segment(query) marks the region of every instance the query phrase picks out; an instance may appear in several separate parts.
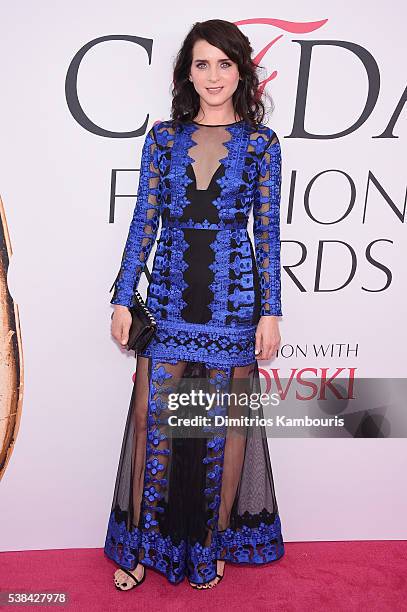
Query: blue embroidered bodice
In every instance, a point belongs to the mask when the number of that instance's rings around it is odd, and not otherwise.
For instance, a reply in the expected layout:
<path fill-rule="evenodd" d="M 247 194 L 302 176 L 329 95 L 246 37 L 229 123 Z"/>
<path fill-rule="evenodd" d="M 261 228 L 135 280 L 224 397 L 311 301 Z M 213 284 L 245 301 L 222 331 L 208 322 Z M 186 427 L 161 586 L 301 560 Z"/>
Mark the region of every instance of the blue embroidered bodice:
<path fill-rule="evenodd" d="M 208 126 L 192 122 L 174 128 L 171 120 L 156 123 L 146 135 L 142 151 L 137 200 L 114 289 L 111 304 L 131 305 L 132 297 L 157 236 L 160 220 L 162 225 L 146 302 L 159 324 L 172 321 L 181 324 L 204 324 L 217 328 L 253 327 L 260 316 L 281 315 L 280 240 L 281 153 L 279 139 L 272 129 L 261 124 L 255 128 L 243 121 L 221 126 Z M 247 228 L 251 210 L 253 214 L 254 255 Z"/>

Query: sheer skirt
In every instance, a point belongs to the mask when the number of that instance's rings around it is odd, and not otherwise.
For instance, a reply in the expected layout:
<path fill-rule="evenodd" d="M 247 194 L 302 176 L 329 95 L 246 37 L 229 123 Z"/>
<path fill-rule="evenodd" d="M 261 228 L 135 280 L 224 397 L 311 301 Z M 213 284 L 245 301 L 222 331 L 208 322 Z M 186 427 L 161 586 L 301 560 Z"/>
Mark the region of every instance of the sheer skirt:
<path fill-rule="evenodd" d="M 279 558 L 285 553 L 267 442 L 262 426 L 235 427 L 227 425 L 222 429 L 217 427 L 206 437 L 178 437 L 170 434 L 167 418 L 175 413 L 170 408 L 169 395 L 179 389 L 183 379 L 205 379 L 210 391 L 231 392 L 244 388 L 247 393 L 261 393 L 257 360 L 252 365 L 240 367 L 232 366 L 221 367 L 202 362 L 169 360 L 138 356 L 135 377 L 124 435 L 104 552 L 121 567 L 134 570 L 138 562 L 162 572 L 170 582 L 176 584 L 186 576 L 193 582 L 204 583 L 216 577 L 216 559 L 242 564 L 264 564 Z M 242 408 L 232 402 L 222 405 L 216 401 L 207 415 L 242 416 Z M 256 412 L 260 419 L 264 415 L 260 407 Z"/>

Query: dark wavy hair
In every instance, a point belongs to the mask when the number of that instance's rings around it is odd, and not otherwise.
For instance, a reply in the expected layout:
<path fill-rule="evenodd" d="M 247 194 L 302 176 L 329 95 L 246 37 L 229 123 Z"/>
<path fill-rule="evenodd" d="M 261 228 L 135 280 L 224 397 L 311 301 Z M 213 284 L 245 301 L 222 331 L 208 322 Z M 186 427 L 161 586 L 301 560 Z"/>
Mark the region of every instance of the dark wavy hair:
<path fill-rule="evenodd" d="M 253 62 L 252 57 L 253 50 L 249 40 L 234 23 L 219 19 L 213 19 L 202 22 L 196 22 L 187 35 L 175 59 L 173 70 L 173 79 L 171 117 L 175 124 L 191 121 L 197 115 L 200 108 L 200 98 L 189 78 L 192 61 L 192 53 L 195 42 L 202 39 L 223 51 L 227 57 L 237 64 L 240 77 L 238 86 L 233 95 L 233 104 L 235 113 L 254 127 L 262 122 L 265 114 L 265 106 L 258 91 L 259 79 L 257 72 L 259 67 Z"/>

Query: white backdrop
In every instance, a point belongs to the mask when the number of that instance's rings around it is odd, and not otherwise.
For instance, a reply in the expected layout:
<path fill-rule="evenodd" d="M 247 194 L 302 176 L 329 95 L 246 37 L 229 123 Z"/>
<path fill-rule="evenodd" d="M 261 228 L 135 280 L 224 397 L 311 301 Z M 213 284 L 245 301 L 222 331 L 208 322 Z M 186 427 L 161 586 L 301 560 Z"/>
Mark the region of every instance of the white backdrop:
<path fill-rule="evenodd" d="M 281 6 L 266 4 L 247 9 L 247 2 L 207 2 L 196 10 L 181 1 L 155 3 L 148 12 L 139 4 L 125 0 L 114 3 L 89 0 L 73 3 L 42 2 L 7 4 L 0 9 L 1 138 L 0 193 L 4 203 L 13 250 L 8 279 L 10 291 L 19 307 L 25 368 L 24 404 L 18 439 L 1 486 L 0 538 L 3 550 L 103 547 L 135 363 L 132 356 L 117 346 L 110 335 L 110 287 L 117 272 L 136 198 L 116 198 L 114 223 L 109 223 L 111 169 L 137 169 L 139 165 L 143 137 L 109 138 L 89 132 L 73 118 L 65 98 L 65 78 L 74 55 L 90 41 L 103 36 L 124 34 L 153 40 L 151 66 L 144 48 L 128 41 L 110 40 L 92 47 L 80 64 L 77 91 L 84 112 L 95 124 L 116 132 L 136 130 L 149 114 L 148 129 L 155 121 L 169 118 L 172 61 L 186 32 L 195 21 L 218 17 L 232 21 L 265 17 L 295 22 L 292 33 L 273 25 L 254 23 L 240 26 L 250 39 L 257 54 L 270 40 L 283 35 L 261 61 L 270 75 L 274 69 L 278 75 L 266 86 L 277 107 L 268 122 L 281 138 L 283 158 L 283 187 L 281 211 L 282 265 L 293 266 L 301 259 L 300 242 L 308 254 L 303 264 L 291 269 L 306 291 L 302 291 L 283 270 L 281 336 L 285 356 L 296 346 L 309 349 L 306 358 L 300 353 L 260 363 L 263 368 L 277 368 L 281 377 L 289 377 L 292 368 L 357 368 L 358 377 L 406 377 L 405 277 L 406 246 L 403 225 L 375 186 L 369 185 L 365 221 L 363 212 L 370 170 L 402 213 L 406 200 L 405 151 L 406 125 L 404 108 L 393 130 L 394 138 L 372 138 L 383 133 L 405 89 L 405 10 L 402 2 L 354 2 L 351 15 L 338 0 L 301 3 L 287 0 Z M 405 539 L 407 496 L 404 485 L 407 451 L 404 439 L 279 439 L 270 440 L 271 457 L 285 541 L 372 539 Z M 349 41 L 370 51 L 380 70 L 380 94 L 371 114 L 356 131 L 337 139 L 289 138 L 293 128 L 301 47 L 298 41 Z M 367 95 L 367 76 L 361 61 L 349 51 L 334 45 L 314 47 L 310 71 L 305 126 L 310 133 L 338 133 L 354 123 L 361 114 Z M 316 174 L 333 168 L 347 174 L 357 187 L 354 208 L 342 222 L 326 226 L 311 220 L 304 208 L 304 191 Z M 343 241 L 351 245 L 357 255 L 357 269 L 351 284 L 337 292 L 313 292 L 319 240 Z M 349 205 L 350 186 L 343 173 L 322 174 L 310 191 L 311 213 L 324 222 L 340 218 Z M 339 287 L 346 279 L 350 268 L 349 253 L 339 245 L 328 245 L 321 272 L 321 287 Z M 358 348 L 357 355 L 316 357 L 312 345 L 343 344 Z M 135 194 L 138 172 L 119 172 L 117 193 Z M 364 251 L 375 240 L 371 256 L 392 271 L 392 284 L 382 292 L 364 291 L 384 287 L 385 272 L 369 263 Z M 328 20 L 309 33 L 300 24 Z M 291 191 L 292 219 L 287 221 Z M 293 193 L 292 172 L 297 171 Z"/>

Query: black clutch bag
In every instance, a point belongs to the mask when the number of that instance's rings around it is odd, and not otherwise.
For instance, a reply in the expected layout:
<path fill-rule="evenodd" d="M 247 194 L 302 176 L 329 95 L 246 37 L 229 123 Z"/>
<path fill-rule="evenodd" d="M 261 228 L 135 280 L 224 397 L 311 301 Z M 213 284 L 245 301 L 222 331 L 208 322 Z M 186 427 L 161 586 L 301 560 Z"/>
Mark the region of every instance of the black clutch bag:
<path fill-rule="evenodd" d="M 152 338 L 156 330 L 156 321 L 146 306 L 141 296 L 136 289 L 133 294 L 133 304 L 128 307 L 131 314 L 132 320 L 129 332 L 128 342 L 126 346 L 127 350 L 134 350 L 136 354 L 142 352 L 146 347 Z M 111 316 L 112 318 L 114 313 L 113 312 Z"/>
<path fill-rule="evenodd" d="M 135 290 L 133 296 L 133 305 L 129 307 L 132 318 L 132 322 L 129 331 L 129 336 L 127 346 L 127 350 L 133 350 L 138 353 L 143 351 L 151 340 L 156 330 L 156 321 L 146 306 L 141 296 L 137 290 Z"/>

